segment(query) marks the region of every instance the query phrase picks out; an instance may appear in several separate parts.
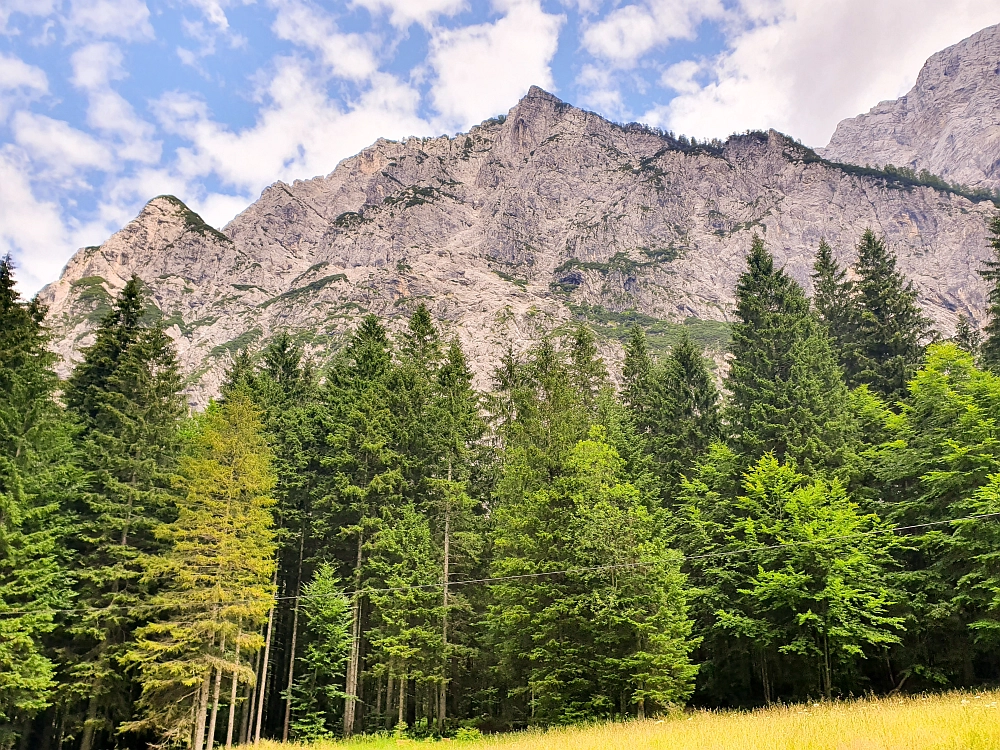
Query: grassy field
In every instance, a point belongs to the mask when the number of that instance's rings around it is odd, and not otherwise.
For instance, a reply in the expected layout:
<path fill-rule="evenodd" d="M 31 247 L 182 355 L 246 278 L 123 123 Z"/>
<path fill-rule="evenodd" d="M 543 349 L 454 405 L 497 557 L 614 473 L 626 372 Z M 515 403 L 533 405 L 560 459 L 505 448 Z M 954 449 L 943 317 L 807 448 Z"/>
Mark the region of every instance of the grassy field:
<path fill-rule="evenodd" d="M 787 706 L 747 712 L 691 712 L 664 719 L 504 735 L 469 741 L 441 741 L 452 746 L 470 750 L 649 750 L 997 750 L 1000 746 L 1000 691 L 973 693 L 950 693 L 945 695 Z M 370 738 L 347 743 L 327 742 L 308 746 L 311 750 L 389 750 L 437 743 L 387 738 Z M 307 746 L 262 742 L 264 750 L 290 750 Z"/>

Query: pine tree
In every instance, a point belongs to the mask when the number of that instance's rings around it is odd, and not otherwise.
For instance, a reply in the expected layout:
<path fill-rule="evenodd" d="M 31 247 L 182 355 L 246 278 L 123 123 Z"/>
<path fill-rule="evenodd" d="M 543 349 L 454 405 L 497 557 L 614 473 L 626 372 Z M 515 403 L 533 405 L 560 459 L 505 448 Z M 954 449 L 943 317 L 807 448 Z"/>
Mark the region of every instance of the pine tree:
<path fill-rule="evenodd" d="M 851 301 L 855 286 L 847 277 L 847 272 L 833 257 L 832 250 L 825 240 L 821 240 L 814 265 L 812 277 L 814 291 L 812 306 L 819 320 L 825 327 L 842 365 L 845 365 L 844 357 L 853 333 L 853 308 Z"/>
<path fill-rule="evenodd" d="M 688 470 L 713 441 L 721 437 L 720 407 L 717 387 L 702 352 L 685 331 L 660 368 L 656 369 L 650 379 L 650 425 L 647 437 L 650 452 L 656 460 L 657 468 L 664 490 L 668 494 L 676 487 L 682 473 Z"/>
<path fill-rule="evenodd" d="M 896 268 L 896 257 L 871 230 L 865 230 L 857 249 L 858 258 L 854 268 L 857 277 L 854 299 L 854 328 L 845 358 L 848 384 L 852 386 L 865 384 L 891 403 L 905 396 L 907 383 L 921 362 L 924 352 L 922 341 L 930 336 L 929 320 L 922 313 L 917 303 L 917 295 L 912 285 Z"/>
<path fill-rule="evenodd" d="M 983 344 L 981 332 L 974 328 L 967 317 L 963 315 L 959 315 L 955 334 L 952 340 L 961 349 L 973 355 L 973 357 L 978 357 Z"/>
<path fill-rule="evenodd" d="M 210 406 L 189 428 L 187 449 L 180 459 L 176 520 L 158 528 L 158 535 L 167 545 L 165 552 L 148 562 L 147 577 L 157 581 L 161 590 L 149 603 L 158 616 L 139 628 L 124 660 L 138 672 L 142 692 L 137 704 L 142 716 L 122 726 L 122 732 L 152 731 L 169 744 L 188 744 L 200 750 L 208 735 L 208 744 L 214 742 L 221 684 L 228 677 L 235 697 L 238 683 L 254 680 L 246 659 L 264 644 L 258 632 L 273 604 L 272 578 L 275 566 L 275 545 L 270 493 L 276 483 L 271 451 L 263 432 L 260 412 L 245 387 L 233 391 L 226 403 Z M 234 707 L 230 698 L 227 744 L 232 744 Z"/>
<path fill-rule="evenodd" d="M 168 490 L 179 447 L 178 426 L 184 407 L 180 397 L 180 379 L 171 342 L 160 326 L 144 324 L 144 297 L 139 279 L 134 276 L 122 290 L 67 384 L 64 395 L 67 406 L 81 424 L 80 447 L 92 479 L 81 513 L 82 529 L 76 577 L 79 597 L 88 612 L 75 626 L 79 658 L 73 669 L 78 690 L 88 705 L 82 733 L 81 750 L 91 750 L 97 731 L 112 732 L 115 724 L 127 714 L 129 685 L 117 663 L 136 625 L 136 609 L 146 597 L 141 581 L 146 556 L 162 548 L 154 532 L 171 514 Z"/>
<path fill-rule="evenodd" d="M 984 335 L 981 354 L 983 365 L 992 370 L 996 370 L 1000 365 L 1000 213 L 991 219 L 988 226 L 989 238 L 988 242 L 994 258 L 983 261 L 983 267 L 979 270 L 979 274 L 990 286 L 987 296 L 987 321 L 983 331 Z"/>
<path fill-rule="evenodd" d="M 43 639 L 58 626 L 56 610 L 70 606 L 71 598 L 66 542 L 72 528 L 70 501 L 78 491 L 80 479 L 72 444 L 72 431 L 54 397 L 58 382 L 53 369 L 55 358 L 47 349 L 48 337 L 43 327 L 44 309 L 35 301 L 22 303 L 16 290 L 11 259 L 0 259 L 0 748 L 12 747 L 16 734 L 27 732 L 30 718 L 50 704 L 57 690 L 55 657 Z M 30 739 L 22 735 L 22 746 Z"/>
<path fill-rule="evenodd" d="M 843 463 L 847 393 L 827 336 L 813 316 L 801 287 L 782 270 L 775 270 L 773 258 L 756 235 L 746 262 L 748 267 L 737 284 L 737 322 L 732 326 L 732 360 L 725 385 L 731 396 L 724 415 L 735 447 L 749 465 L 767 453 L 796 459 L 805 470 L 833 469 Z"/>

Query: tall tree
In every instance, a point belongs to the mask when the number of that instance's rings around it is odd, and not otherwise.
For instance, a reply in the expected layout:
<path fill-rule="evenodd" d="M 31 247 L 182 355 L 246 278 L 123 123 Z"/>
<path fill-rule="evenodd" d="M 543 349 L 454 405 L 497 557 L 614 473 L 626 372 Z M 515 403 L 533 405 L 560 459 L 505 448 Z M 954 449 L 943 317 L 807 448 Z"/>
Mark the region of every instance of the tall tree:
<path fill-rule="evenodd" d="M 844 357 L 853 333 L 853 308 L 851 301 L 855 286 L 847 277 L 847 271 L 834 259 L 832 249 L 825 240 L 820 240 L 812 275 L 814 294 L 812 300 L 812 306 L 819 320 L 825 327 L 842 365 L 845 365 Z"/>
<path fill-rule="evenodd" d="M 651 378 L 649 402 L 650 406 L 648 440 L 649 449 L 657 464 L 657 470 L 665 493 L 669 494 L 677 487 L 681 474 L 691 468 L 712 442 L 721 437 L 721 428 L 719 396 L 715 381 L 702 352 L 685 331 L 662 365 L 655 370 Z"/>
<path fill-rule="evenodd" d="M 922 360 L 925 340 L 931 335 L 930 322 L 923 314 L 917 303 L 917 294 L 912 285 L 896 268 L 896 256 L 871 229 L 865 231 L 857 247 L 858 256 L 854 269 L 857 278 L 853 300 L 855 324 L 845 358 L 848 383 L 853 386 L 865 384 L 891 403 L 905 396 L 907 384 Z"/>
<path fill-rule="evenodd" d="M 254 679 L 246 659 L 264 644 L 258 632 L 273 604 L 272 576 L 276 565 L 271 492 L 276 483 L 270 447 L 263 433 L 260 412 L 245 387 L 233 391 L 225 403 L 210 406 L 189 428 L 186 450 L 180 459 L 176 520 L 157 529 L 168 548 L 148 563 L 147 577 L 158 582 L 160 590 L 149 603 L 158 616 L 140 627 L 124 661 L 137 670 L 142 692 L 137 704 L 142 715 L 121 727 L 126 732 L 152 731 L 171 745 L 190 744 L 196 750 L 215 742 L 221 683 L 228 678 L 236 695 L 236 684 Z M 235 705 L 230 704 L 227 744 L 232 742 Z"/>
<path fill-rule="evenodd" d="M 981 355 L 983 366 L 995 371 L 1000 365 L 1000 213 L 991 219 L 988 225 L 989 244 L 993 257 L 984 261 L 979 274 L 990 286 L 987 298 L 987 322 L 985 327 Z"/>
<path fill-rule="evenodd" d="M 154 532 L 173 513 L 168 491 L 179 448 L 178 426 L 185 407 L 180 397 L 181 383 L 172 344 L 160 326 L 144 323 L 145 303 L 140 280 L 134 276 L 124 287 L 69 380 L 64 391 L 65 403 L 81 424 L 80 446 L 92 479 L 81 510 L 82 530 L 79 539 L 77 591 L 87 613 L 75 627 L 80 655 L 73 672 L 81 695 L 88 705 L 82 732 L 81 750 L 91 750 L 96 731 L 113 732 L 115 724 L 128 714 L 129 685 L 117 663 L 137 624 L 137 609 L 147 596 L 141 581 L 146 556 L 162 548 Z"/>
<path fill-rule="evenodd" d="M 80 477 L 72 444 L 72 429 L 53 396 L 59 383 L 53 369 L 55 358 L 47 349 L 48 337 L 43 326 L 44 309 L 34 300 L 23 304 L 16 289 L 11 259 L 0 259 L 0 747 L 11 747 L 17 734 L 29 732 L 30 718 L 50 704 L 57 689 L 55 661 L 43 638 L 57 627 L 56 610 L 68 607 L 72 599 L 65 542 L 73 529 L 70 501 L 79 488 Z"/>
<path fill-rule="evenodd" d="M 646 335 L 641 327 L 634 325 L 631 329 L 624 348 L 624 356 L 621 393 L 624 404 L 636 414 L 640 431 L 645 431 L 648 409 L 647 399 L 650 389 L 650 380 L 654 365 L 648 346 Z"/>
<path fill-rule="evenodd" d="M 833 469 L 843 463 L 847 392 L 826 334 L 809 309 L 809 304 L 800 286 L 782 270 L 775 269 L 773 258 L 760 238 L 755 236 L 747 260 L 747 269 L 737 283 L 736 321 L 732 330 L 732 360 L 725 384 L 731 395 L 724 415 L 735 446 L 748 466 L 769 452 L 781 459 L 794 458 L 805 470 Z"/>

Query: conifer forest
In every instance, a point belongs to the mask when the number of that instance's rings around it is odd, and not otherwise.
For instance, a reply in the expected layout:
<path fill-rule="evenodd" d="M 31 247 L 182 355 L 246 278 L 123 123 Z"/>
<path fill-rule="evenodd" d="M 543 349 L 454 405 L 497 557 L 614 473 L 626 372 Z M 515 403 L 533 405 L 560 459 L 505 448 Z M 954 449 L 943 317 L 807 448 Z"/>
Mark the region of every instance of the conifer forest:
<path fill-rule="evenodd" d="M 980 272 L 992 288 L 982 330 L 963 318 L 951 340 L 933 331 L 889 246 L 870 230 L 858 239 L 853 267 L 841 268 L 826 242 L 816 248 L 811 298 L 755 237 L 735 292 L 729 353 L 719 366 L 688 336 L 656 358 L 638 326 L 630 331 L 620 378 L 611 378 L 592 329 L 575 322 L 541 334 L 525 352 L 511 347 L 495 363 L 489 388 L 478 390 L 459 342 L 445 335 L 422 304 L 396 336 L 373 314 L 363 318 L 336 353 L 310 356 L 287 334 L 233 357 L 220 397 L 199 413 L 189 413 L 172 342 L 152 314 L 139 277 L 125 285 L 68 379 L 57 378 L 42 305 L 19 298 L 11 260 L 0 262 L 0 749 L 227 748 L 265 738 L 302 740 L 396 731 L 418 737 L 653 716 L 680 706 L 733 707 L 982 686 L 1000 679 L 1000 216 L 990 225 L 994 258 Z"/>

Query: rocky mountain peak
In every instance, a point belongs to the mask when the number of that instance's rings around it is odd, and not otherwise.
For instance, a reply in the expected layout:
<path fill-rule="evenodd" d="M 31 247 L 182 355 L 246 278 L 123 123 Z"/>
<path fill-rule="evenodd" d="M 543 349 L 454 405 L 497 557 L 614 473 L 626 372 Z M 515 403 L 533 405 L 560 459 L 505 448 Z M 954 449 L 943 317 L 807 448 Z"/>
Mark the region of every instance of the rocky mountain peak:
<path fill-rule="evenodd" d="M 924 65 L 911 92 L 896 100 L 881 102 L 865 114 L 842 121 L 822 154 L 830 160 L 863 165 L 908 167 L 917 171 L 926 170 L 949 181 L 979 189 L 1000 190 L 1000 28 L 999 24 L 984 29 L 956 44 L 931 56 Z"/>

